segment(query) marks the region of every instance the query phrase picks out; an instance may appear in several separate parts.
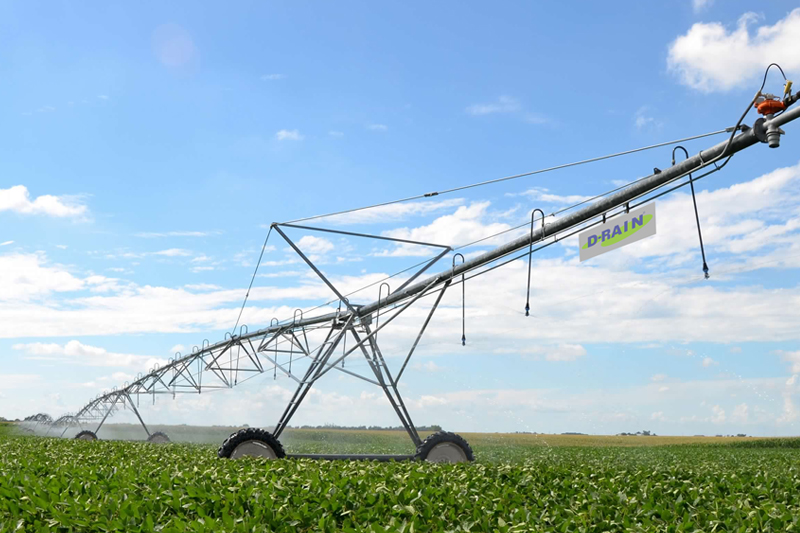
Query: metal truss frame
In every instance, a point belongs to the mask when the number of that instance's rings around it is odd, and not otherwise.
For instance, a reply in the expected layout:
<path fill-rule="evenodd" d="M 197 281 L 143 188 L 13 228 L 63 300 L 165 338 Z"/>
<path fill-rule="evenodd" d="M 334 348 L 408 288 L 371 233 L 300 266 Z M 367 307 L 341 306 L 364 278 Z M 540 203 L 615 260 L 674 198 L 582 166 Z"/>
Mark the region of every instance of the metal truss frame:
<path fill-rule="evenodd" d="M 215 344 L 205 341 L 188 355 L 177 354 L 165 367 L 156 367 L 122 388 L 99 395 L 74 415 L 66 415 L 57 420 L 59 425 L 78 425 L 99 420 L 98 431 L 109 416 L 124 408 L 132 409 L 149 436 L 150 432 L 137 409 L 141 396 L 151 396 L 154 403 L 157 395 L 186 393 L 193 394 L 229 388 L 270 371 L 276 376 L 278 371 L 295 381 L 297 389 L 275 425 L 274 436 L 280 436 L 315 383 L 332 370 L 358 378 L 381 388 L 413 442 L 419 444 L 420 438 L 398 389 L 398 384 L 446 290 L 460 277 L 463 285 L 466 273 L 482 274 L 505 263 L 497 263 L 513 253 L 527 249 L 526 257 L 531 257 L 533 243 L 541 243 L 552 237 L 553 241 L 625 212 L 633 201 L 649 201 L 684 185 L 674 183 L 713 164 L 713 169 L 694 179 L 698 179 L 719 169 L 716 162 L 758 143 L 767 143 L 766 131 L 779 131 L 780 126 L 800 117 L 800 105 L 777 115 L 759 119 L 753 126 L 725 141 L 671 166 L 614 191 L 567 215 L 534 229 L 532 224 L 529 233 L 476 257 L 422 280 L 417 278 L 453 249 L 448 246 L 316 227 L 275 223 L 271 226 L 330 289 L 345 307 L 334 312 L 303 318 L 302 313 L 283 323 L 276 321 L 265 328 L 250 333 L 245 325 Z M 287 235 L 282 227 L 442 248 L 441 252 L 416 271 L 398 289 L 367 305 L 354 305 Z M 420 299 L 438 292 L 437 296 L 397 374 L 391 372 L 377 340 L 377 334 Z M 338 365 L 357 350 L 363 356 L 373 376 L 365 376 Z M 313 349 L 309 345 L 307 332 L 326 329 L 325 340 Z M 350 336 L 356 344 L 344 349 L 341 356 L 335 355 L 336 348 Z M 302 374 L 296 371 L 299 360 L 309 363 Z M 381 323 L 372 328 L 373 318 L 381 315 Z M 279 358 L 288 354 L 289 360 L 282 363 Z M 35 423 L 49 423 L 43 418 Z"/>

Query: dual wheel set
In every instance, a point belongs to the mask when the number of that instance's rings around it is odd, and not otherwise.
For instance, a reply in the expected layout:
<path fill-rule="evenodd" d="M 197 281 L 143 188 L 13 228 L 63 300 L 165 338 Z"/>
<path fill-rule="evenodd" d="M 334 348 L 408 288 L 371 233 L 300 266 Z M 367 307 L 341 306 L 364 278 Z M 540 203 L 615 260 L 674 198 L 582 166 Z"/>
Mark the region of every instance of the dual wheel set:
<path fill-rule="evenodd" d="M 415 455 L 328 455 L 306 454 L 286 454 L 282 445 L 276 437 L 267 430 L 256 428 L 247 428 L 238 431 L 225 440 L 218 450 L 219 458 L 236 459 L 249 456 L 271 459 L 292 458 L 372 460 L 386 461 L 391 460 L 416 460 L 440 463 L 461 463 L 474 461 L 473 451 L 465 439 L 455 433 L 440 431 L 429 436 L 418 445 Z"/>
<path fill-rule="evenodd" d="M 149 435 L 147 442 L 156 444 L 160 444 L 169 443 L 170 440 L 166 434 L 162 432 L 158 431 Z M 82 430 L 73 438 L 77 440 L 93 441 L 100 440 L 94 432 L 87 430 Z"/>

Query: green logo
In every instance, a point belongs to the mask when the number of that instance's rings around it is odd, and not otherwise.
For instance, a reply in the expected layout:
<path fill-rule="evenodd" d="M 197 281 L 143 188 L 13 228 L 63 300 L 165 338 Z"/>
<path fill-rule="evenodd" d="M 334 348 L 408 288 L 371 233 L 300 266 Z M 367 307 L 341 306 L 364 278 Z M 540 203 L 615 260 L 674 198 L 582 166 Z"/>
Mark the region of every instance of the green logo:
<path fill-rule="evenodd" d="M 620 225 L 615 225 L 613 229 L 608 229 L 604 230 L 599 234 L 589 236 L 586 243 L 582 248 L 587 249 L 592 247 L 599 242 L 602 247 L 611 246 L 622 241 L 636 233 L 653 219 L 653 215 L 649 214 L 643 214 L 626 221 Z"/>

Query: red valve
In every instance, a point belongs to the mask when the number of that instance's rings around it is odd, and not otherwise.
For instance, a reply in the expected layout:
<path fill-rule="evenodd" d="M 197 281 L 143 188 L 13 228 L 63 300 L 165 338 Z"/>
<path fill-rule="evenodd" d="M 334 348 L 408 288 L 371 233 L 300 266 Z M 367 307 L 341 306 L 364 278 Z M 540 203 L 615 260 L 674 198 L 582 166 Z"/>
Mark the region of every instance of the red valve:
<path fill-rule="evenodd" d="M 758 113 L 764 115 L 771 115 L 775 113 L 786 109 L 784 102 L 780 100 L 769 99 L 765 99 L 765 100 L 755 105 Z"/>

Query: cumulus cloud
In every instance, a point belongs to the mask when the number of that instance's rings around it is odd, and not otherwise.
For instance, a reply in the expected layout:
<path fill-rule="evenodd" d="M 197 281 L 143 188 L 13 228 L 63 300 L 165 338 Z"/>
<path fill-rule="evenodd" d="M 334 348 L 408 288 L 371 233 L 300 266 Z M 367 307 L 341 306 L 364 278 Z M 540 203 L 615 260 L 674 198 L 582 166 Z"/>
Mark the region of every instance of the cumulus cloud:
<path fill-rule="evenodd" d="M 32 200 L 28 189 L 22 185 L 17 185 L 6 189 L 0 189 L 0 212 L 9 211 L 29 215 L 44 215 L 62 218 L 84 218 L 88 212 L 87 206 L 81 203 L 77 197 L 64 196 L 42 195 Z"/>
<path fill-rule="evenodd" d="M 500 96 L 496 102 L 480 104 L 474 104 L 467 107 L 466 112 L 472 115 L 484 115 L 498 113 L 511 113 L 519 111 L 523 108 L 521 105 L 515 98 L 505 95 Z"/>
<path fill-rule="evenodd" d="M 796 373 L 800 373 L 800 351 L 786 351 L 780 350 L 776 352 L 781 358 L 785 362 L 789 363 L 790 367 L 789 371 L 794 374 Z"/>
<path fill-rule="evenodd" d="M 437 213 L 463 204 L 465 199 L 455 198 L 438 201 L 420 201 L 391 204 L 363 210 L 346 213 L 325 218 L 325 222 L 338 225 L 357 224 L 369 224 L 395 222 L 409 218 Z"/>
<path fill-rule="evenodd" d="M 669 47 L 667 63 L 669 69 L 686 85 L 703 92 L 726 91 L 756 79 L 770 63 L 777 62 L 786 70 L 800 69 L 800 48 L 796 45 L 800 37 L 800 8 L 796 8 L 773 25 L 764 24 L 751 31 L 751 27 L 761 18 L 753 13 L 746 13 L 740 17 L 735 28 L 726 28 L 721 22 L 696 23 L 685 34 L 678 37 Z"/>
<path fill-rule="evenodd" d="M 155 252 L 152 252 L 152 255 L 156 255 L 168 257 L 188 257 L 192 255 L 192 252 L 188 250 L 175 248 L 170 248 L 172 249 L 167 249 Z"/>
<path fill-rule="evenodd" d="M 367 129 L 374 131 L 384 132 L 388 130 L 388 126 L 387 126 L 383 124 L 371 124 L 367 126 Z"/>
<path fill-rule="evenodd" d="M 714 0 L 692 0 L 692 6 L 695 13 L 701 12 L 709 8 L 714 4 Z"/>
<path fill-rule="evenodd" d="M 509 229 L 509 225 L 504 223 L 487 221 L 490 217 L 488 210 L 491 202 L 473 202 L 468 206 L 461 206 L 452 214 L 440 216 L 429 225 L 413 228 L 400 228 L 384 232 L 383 235 L 394 238 L 454 246 L 469 243 Z M 377 255 L 396 256 L 427 256 L 431 254 L 431 249 L 423 246 L 401 244 L 391 250 L 387 250 Z M 502 238 L 490 239 L 483 243 L 488 245 L 509 238 L 505 234 Z"/>
<path fill-rule="evenodd" d="M 63 345 L 55 343 L 43 343 L 39 342 L 14 344 L 11 348 L 25 353 L 25 359 L 46 360 L 67 360 L 74 363 L 87 366 L 120 367 L 133 367 L 144 370 L 154 362 L 163 361 L 159 364 L 164 364 L 163 359 L 146 356 L 110 352 L 103 348 L 85 344 L 77 340 L 72 340 Z"/>
<path fill-rule="evenodd" d="M 720 364 L 718 362 L 714 360 L 710 357 L 705 357 L 702 361 L 702 366 L 706 368 Z"/>
<path fill-rule="evenodd" d="M 561 344 L 553 348 L 546 350 L 545 359 L 549 361 L 573 361 L 586 355 L 587 353 L 586 349 L 582 346 L 578 344 Z"/>
<path fill-rule="evenodd" d="M 317 254 L 324 254 L 334 249 L 335 245 L 327 239 L 310 235 L 303 236 L 296 244 L 299 248 L 306 253 Z"/>
<path fill-rule="evenodd" d="M 54 292 L 68 292 L 82 290 L 86 285 L 85 280 L 79 279 L 60 266 L 48 266 L 46 257 L 42 254 L 9 254 L 0 256 L 0 301 L 25 301 L 40 296 L 48 295 Z"/>
<path fill-rule="evenodd" d="M 524 192 L 515 194 L 509 194 L 509 196 L 516 196 L 520 195 L 525 196 L 535 201 L 543 202 L 549 205 L 561 206 L 574 204 L 585 201 L 593 197 L 590 196 L 578 195 L 561 195 L 553 193 L 548 189 L 543 187 L 534 187 Z"/>
<path fill-rule="evenodd" d="M 222 232 L 216 231 L 170 231 L 166 232 L 144 232 L 135 234 L 135 236 L 143 238 L 179 237 L 205 237 L 219 234 Z"/>
<path fill-rule="evenodd" d="M 749 422 L 749 407 L 745 402 L 736 406 L 733 411 L 731 415 L 731 420 L 734 422 L 745 424 Z"/>
<path fill-rule="evenodd" d="M 278 131 L 275 135 L 276 139 L 280 141 L 300 141 L 304 139 L 304 136 L 297 130 L 287 130 L 283 129 Z"/>

